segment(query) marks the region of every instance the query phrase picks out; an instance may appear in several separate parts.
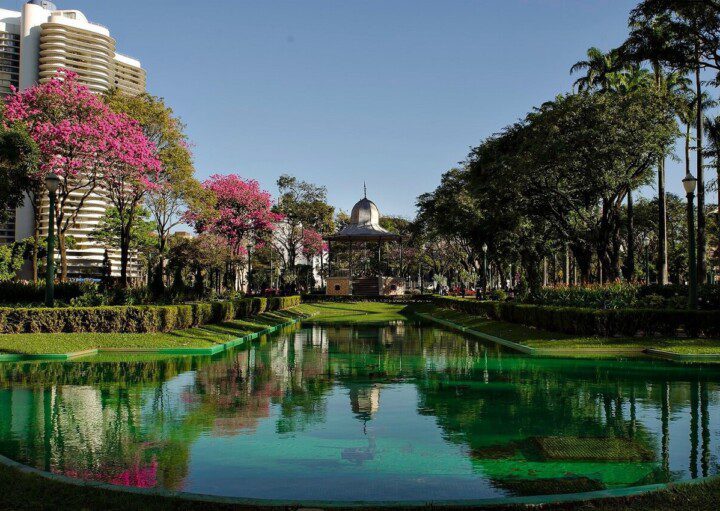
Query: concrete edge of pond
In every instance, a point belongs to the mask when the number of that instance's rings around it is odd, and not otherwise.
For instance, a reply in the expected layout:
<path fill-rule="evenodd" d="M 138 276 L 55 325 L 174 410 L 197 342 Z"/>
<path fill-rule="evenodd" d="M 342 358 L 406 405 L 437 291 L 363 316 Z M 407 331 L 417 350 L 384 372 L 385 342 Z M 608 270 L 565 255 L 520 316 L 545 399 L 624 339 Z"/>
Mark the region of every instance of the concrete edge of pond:
<path fill-rule="evenodd" d="M 77 352 L 53 354 L 16 354 L 0 353 L 0 363 L 5 362 L 9 363 L 13 362 L 44 361 L 48 362 L 57 361 L 67 361 L 106 353 L 117 354 L 139 354 L 172 355 L 214 355 L 256 339 L 262 336 L 271 334 L 283 328 L 293 325 L 302 321 L 307 318 L 294 318 L 289 321 L 255 332 L 239 337 L 225 343 L 208 348 L 105 348 L 91 349 Z"/>
<path fill-rule="evenodd" d="M 606 499 L 634 497 L 657 491 L 675 488 L 680 486 L 697 485 L 716 480 L 720 475 L 677 482 L 578 493 L 468 500 L 384 501 L 338 501 L 257 499 L 238 497 L 226 497 L 160 489 L 120 486 L 97 481 L 78 479 L 37 469 L 0 455 L 0 465 L 13 470 L 57 483 L 76 487 L 110 491 L 116 493 L 184 500 L 190 502 L 235 505 L 251 509 L 383 509 L 419 509 L 438 508 L 455 509 L 488 508 L 521 505 L 536 506 L 540 505 L 587 502 Z"/>

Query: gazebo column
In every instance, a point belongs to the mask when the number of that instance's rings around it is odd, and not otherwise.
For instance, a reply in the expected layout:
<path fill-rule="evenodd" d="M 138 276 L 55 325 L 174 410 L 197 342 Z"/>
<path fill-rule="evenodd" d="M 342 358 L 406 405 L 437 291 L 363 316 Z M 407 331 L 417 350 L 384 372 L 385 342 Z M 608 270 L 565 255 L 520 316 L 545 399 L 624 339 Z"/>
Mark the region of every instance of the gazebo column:
<path fill-rule="evenodd" d="M 328 240 L 328 277 L 332 277 L 332 241 Z"/>
<path fill-rule="evenodd" d="M 352 241 L 350 241 L 349 246 L 349 277 L 351 281 L 353 277 L 354 256 L 353 245 L 354 245 Z"/>
<path fill-rule="evenodd" d="M 378 275 L 381 276 L 383 275 L 382 266 L 382 241 L 378 241 Z"/>

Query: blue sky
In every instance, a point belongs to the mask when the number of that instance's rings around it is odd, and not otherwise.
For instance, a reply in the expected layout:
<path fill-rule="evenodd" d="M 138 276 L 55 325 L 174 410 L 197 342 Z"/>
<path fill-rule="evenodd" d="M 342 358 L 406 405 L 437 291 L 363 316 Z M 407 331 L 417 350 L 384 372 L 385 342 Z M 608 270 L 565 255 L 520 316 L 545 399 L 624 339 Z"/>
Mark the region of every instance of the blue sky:
<path fill-rule="evenodd" d="M 416 196 L 437 186 L 441 173 L 465 158 L 471 145 L 521 117 L 534 106 L 572 88 L 569 68 L 593 45 L 606 49 L 618 45 L 626 35 L 628 14 L 635 0 L 258 0 L 254 1 L 178 0 L 56 0 L 58 7 L 81 9 L 91 20 L 109 26 L 121 52 L 140 58 L 148 73 L 149 92 L 164 97 L 186 124 L 193 143 L 199 177 L 232 171 L 257 180 L 275 194 L 274 180 L 284 172 L 328 187 L 331 203 L 347 211 L 362 194 L 363 181 L 367 180 L 368 194 L 386 214 L 413 215 Z M 668 179 L 670 191 L 681 191 L 682 164 L 670 162 Z M 2 7 L 19 8 L 23 2 L 2 0 Z"/>

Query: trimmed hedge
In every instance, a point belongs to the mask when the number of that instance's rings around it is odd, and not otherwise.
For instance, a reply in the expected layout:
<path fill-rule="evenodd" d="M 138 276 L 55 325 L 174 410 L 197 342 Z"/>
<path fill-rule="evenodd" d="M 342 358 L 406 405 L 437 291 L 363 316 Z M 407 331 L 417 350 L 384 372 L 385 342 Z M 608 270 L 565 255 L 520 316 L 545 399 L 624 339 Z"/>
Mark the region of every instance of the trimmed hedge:
<path fill-rule="evenodd" d="M 219 323 L 237 318 L 253 316 L 269 310 L 286 309 L 300 304 L 300 296 L 270 298 L 248 298 L 231 301 L 160 306 L 116 306 L 94 307 L 44 308 L 0 308 L 0 334 L 23 333 L 64 333 L 79 332 L 102 333 L 134 333 L 165 332 L 198 326 L 209 323 Z"/>
<path fill-rule="evenodd" d="M 597 335 L 607 337 L 621 336 L 626 337 L 659 335 L 669 337 L 676 336 L 682 333 L 691 337 L 720 337 L 720 311 L 703 311 L 652 309 L 616 309 L 608 310 L 572 307 L 549 306 L 503 302 L 480 301 L 459 298 L 439 297 L 435 296 L 432 301 L 438 306 L 492 319 L 516 323 L 551 331 L 583 336 L 593 336 Z"/>
<path fill-rule="evenodd" d="M 530 295 L 525 302 L 533 304 L 547 306 L 575 307 L 599 309 L 649 308 L 683 308 L 682 302 L 687 301 L 688 293 L 688 287 L 684 285 L 661 285 L 657 284 L 643 285 L 624 283 L 612 283 L 603 285 L 567 286 L 545 287 Z M 720 310 L 720 284 L 704 284 L 699 287 L 699 307 L 704 310 Z"/>

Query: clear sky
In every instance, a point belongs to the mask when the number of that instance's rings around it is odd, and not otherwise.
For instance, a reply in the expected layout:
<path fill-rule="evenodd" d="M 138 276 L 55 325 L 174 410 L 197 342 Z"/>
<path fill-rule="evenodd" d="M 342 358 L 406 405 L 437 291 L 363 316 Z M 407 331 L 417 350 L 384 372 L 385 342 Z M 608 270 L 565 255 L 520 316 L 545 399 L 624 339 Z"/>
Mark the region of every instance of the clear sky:
<path fill-rule="evenodd" d="M 470 146 L 526 114 L 531 108 L 571 88 L 569 69 L 593 45 L 606 50 L 621 43 L 627 32 L 627 16 L 636 0 L 203 0 L 55 0 L 59 8 L 81 9 L 91 20 L 109 27 L 120 51 L 140 59 L 148 73 L 148 92 L 164 97 L 186 124 L 193 145 L 199 177 L 232 172 L 257 180 L 275 194 L 275 178 L 285 172 L 327 186 L 332 204 L 347 211 L 362 195 L 363 181 L 367 181 L 368 197 L 376 201 L 383 213 L 413 216 L 416 196 L 437 186 L 441 173 L 464 159 Z M 669 162 L 669 190 L 681 191 L 682 163 Z M 0 0 L 1 7 L 20 9 L 22 0 Z"/>

